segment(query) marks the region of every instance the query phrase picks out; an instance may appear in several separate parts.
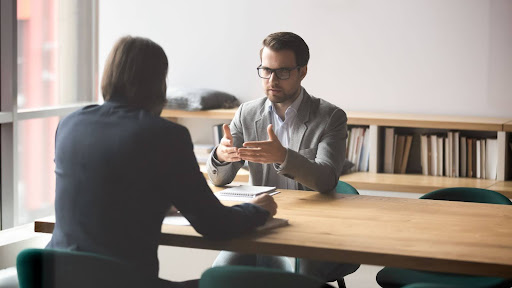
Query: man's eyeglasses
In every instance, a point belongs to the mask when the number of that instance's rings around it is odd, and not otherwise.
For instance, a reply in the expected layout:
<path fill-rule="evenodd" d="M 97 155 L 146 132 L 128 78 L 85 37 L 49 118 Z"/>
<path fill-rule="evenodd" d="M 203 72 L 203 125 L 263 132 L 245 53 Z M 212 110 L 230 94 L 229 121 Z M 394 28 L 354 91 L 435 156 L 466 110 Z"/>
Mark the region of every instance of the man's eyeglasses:
<path fill-rule="evenodd" d="M 292 68 L 284 68 L 272 69 L 260 66 L 257 69 L 259 77 L 265 79 L 269 79 L 274 72 L 276 77 L 281 80 L 285 80 L 289 79 L 290 75 L 290 72 L 296 69 L 298 69 L 297 70 L 301 68 L 301 66 L 297 66 Z"/>

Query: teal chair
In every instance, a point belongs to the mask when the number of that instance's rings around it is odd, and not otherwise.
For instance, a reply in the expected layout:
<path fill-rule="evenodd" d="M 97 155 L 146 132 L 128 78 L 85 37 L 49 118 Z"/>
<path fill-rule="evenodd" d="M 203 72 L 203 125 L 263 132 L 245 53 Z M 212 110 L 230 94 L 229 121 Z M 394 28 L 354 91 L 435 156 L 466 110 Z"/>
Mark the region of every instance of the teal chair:
<path fill-rule="evenodd" d="M 205 271 L 202 275 L 199 281 L 199 288 L 238 288 L 242 287 L 247 288 L 276 287 L 313 288 L 331 287 L 320 280 L 312 277 L 286 272 L 279 270 L 259 267 L 245 266 L 221 266 L 211 268 Z"/>
<path fill-rule="evenodd" d="M 335 188 L 336 192 L 337 193 L 344 194 L 359 195 L 359 194 L 356 188 L 345 182 L 341 181 L 339 181 Z M 345 282 L 343 278 L 341 278 L 336 280 L 339 288 L 346 288 Z M 296 258 L 295 265 L 295 271 L 299 271 L 300 263 L 300 258 Z"/>
<path fill-rule="evenodd" d="M 335 189 L 336 189 L 336 192 L 342 194 L 346 194 L 359 195 L 359 194 L 356 188 L 345 182 L 341 181 L 339 181 Z"/>
<path fill-rule="evenodd" d="M 456 286 L 450 285 L 440 284 L 424 283 L 414 283 L 416 284 L 412 284 L 401 287 L 404 288 L 469 288 L 467 287 Z"/>
<path fill-rule="evenodd" d="M 25 249 L 20 252 L 17 257 L 16 266 L 18 274 L 19 288 L 62 288 L 67 287 L 80 288 L 93 287 L 97 288 L 126 287 L 157 287 L 159 279 L 139 275 L 135 269 L 115 259 L 90 253 L 63 250 L 43 249 Z"/>
<path fill-rule="evenodd" d="M 444 286 L 431 286 L 434 287 L 480 287 L 484 288 L 506 287 L 510 287 L 511 281 L 503 278 L 464 275 L 445 273 L 440 273 L 405 269 L 390 267 L 384 267 L 377 275 L 377 281 L 380 286 L 385 288 L 404 287 L 408 287 L 413 284 L 420 285 L 419 287 L 431 287 L 422 285 L 446 285 Z M 475 188 L 455 187 L 451 188 L 440 189 L 423 195 L 420 199 L 472 202 L 496 204 L 508 205 L 512 205 L 512 203 L 508 198 L 497 192 L 485 189 Z"/>

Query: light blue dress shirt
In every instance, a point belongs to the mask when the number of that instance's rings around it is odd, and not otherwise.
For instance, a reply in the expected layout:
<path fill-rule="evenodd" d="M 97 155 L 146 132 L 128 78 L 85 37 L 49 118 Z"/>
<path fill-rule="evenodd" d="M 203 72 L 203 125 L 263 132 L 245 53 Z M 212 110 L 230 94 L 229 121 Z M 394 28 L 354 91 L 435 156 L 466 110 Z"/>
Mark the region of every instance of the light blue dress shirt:
<path fill-rule="evenodd" d="M 272 123 L 274 132 L 284 148 L 288 148 L 291 133 L 297 129 L 297 123 L 296 118 L 299 106 L 303 98 L 303 89 L 301 86 L 301 91 L 296 100 L 285 110 L 285 120 L 281 119 L 276 112 L 274 105 L 270 100 L 266 99 L 266 106 L 269 112 L 270 118 L 270 122 Z M 286 164 L 286 158 L 285 161 L 280 165 L 276 163 L 273 164 L 274 169 L 269 169 L 268 181 L 269 185 L 284 189 L 295 189 L 295 180 L 293 180 L 284 176 L 277 174 Z"/>

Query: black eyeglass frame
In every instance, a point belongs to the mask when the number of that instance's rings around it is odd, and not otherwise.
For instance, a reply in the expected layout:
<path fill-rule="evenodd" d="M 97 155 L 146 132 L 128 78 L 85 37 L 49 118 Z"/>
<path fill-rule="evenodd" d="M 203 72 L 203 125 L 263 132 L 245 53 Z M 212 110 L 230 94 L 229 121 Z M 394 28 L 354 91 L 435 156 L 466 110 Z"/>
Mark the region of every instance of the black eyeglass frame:
<path fill-rule="evenodd" d="M 263 79 L 270 79 L 270 78 L 274 72 L 276 76 L 276 77 L 281 80 L 286 80 L 290 78 L 290 72 L 296 69 L 299 70 L 303 67 L 298 65 L 296 67 L 290 68 L 282 68 L 274 69 L 263 67 L 261 66 L 263 65 L 259 65 L 257 68 L 258 74 L 259 77 Z M 278 71 L 286 71 L 289 73 L 287 78 L 281 78 L 279 75 Z M 270 75 L 267 77 L 263 77 L 260 73 L 261 70 L 265 70 L 270 71 Z"/>

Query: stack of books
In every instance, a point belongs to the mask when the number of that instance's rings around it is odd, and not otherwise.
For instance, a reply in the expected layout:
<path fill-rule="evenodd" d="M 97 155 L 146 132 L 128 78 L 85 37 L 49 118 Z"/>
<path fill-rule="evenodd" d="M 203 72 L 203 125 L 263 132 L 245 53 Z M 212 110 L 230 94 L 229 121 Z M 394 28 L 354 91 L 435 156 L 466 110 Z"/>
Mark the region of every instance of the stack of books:
<path fill-rule="evenodd" d="M 369 128 L 364 128 L 354 127 L 348 131 L 347 143 L 346 148 L 346 159 L 353 163 L 354 165 L 350 171 L 368 171 L 369 164 L 370 144 Z"/>
<path fill-rule="evenodd" d="M 480 138 L 461 136 L 459 131 L 450 131 L 445 134 L 439 134 L 421 135 L 421 163 L 423 175 L 443 176 L 454 177 L 465 177 L 487 179 L 496 179 L 497 173 L 497 147 L 497 139 L 489 138 Z"/>
<path fill-rule="evenodd" d="M 384 173 L 404 174 L 406 173 L 413 137 L 412 135 L 399 135 L 395 133 L 394 128 L 386 128 L 385 132 L 384 155 Z"/>

